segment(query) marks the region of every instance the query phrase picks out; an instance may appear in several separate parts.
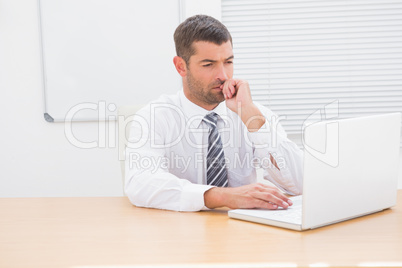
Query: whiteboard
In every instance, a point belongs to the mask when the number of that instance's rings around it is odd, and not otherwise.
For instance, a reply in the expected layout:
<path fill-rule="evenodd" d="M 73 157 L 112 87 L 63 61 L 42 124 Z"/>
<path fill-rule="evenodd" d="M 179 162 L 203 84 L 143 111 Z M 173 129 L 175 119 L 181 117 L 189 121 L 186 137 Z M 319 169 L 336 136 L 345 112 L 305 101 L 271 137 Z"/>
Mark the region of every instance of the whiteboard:
<path fill-rule="evenodd" d="M 175 53 L 173 34 L 180 21 L 180 0 L 155 0 L 151 1 L 123 0 L 38 0 L 43 72 L 43 82 L 45 106 L 44 111 L 45 119 L 49 122 L 58 121 L 63 122 L 68 117 L 78 121 L 86 121 L 111 119 L 117 113 L 116 108 L 122 105 L 143 105 L 165 93 L 173 94 L 181 89 L 181 80 L 174 67 L 173 60 Z"/>

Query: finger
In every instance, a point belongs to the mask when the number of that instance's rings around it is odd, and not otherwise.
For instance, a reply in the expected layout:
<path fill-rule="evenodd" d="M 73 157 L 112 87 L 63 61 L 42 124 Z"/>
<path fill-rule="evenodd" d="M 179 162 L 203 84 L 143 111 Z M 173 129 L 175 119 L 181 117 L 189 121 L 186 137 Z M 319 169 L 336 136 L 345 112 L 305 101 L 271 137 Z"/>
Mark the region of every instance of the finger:
<path fill-rule="evenodd" d="M 280 199 L 284 202 L 286 202 L 289 206 L 293 205 L 293 203 L 291 199 L 290 199 L 285 195 L 281 192 L 280 191 L 276 191 L 275 193 L 274 191 L 275 196 Z"/>
<path fill-rule="evenodd" d="M 259 183 L 261 187 L 262 187 L 260 191 L 267 192 L 268 192 L 274 195 L 278 198 L 285 202 L 290 206 L 294 204 L 293 203 L 291 199 L 290 199 L 275 187 L 263 183 Z"/>
<path fill-rule="evenodd" d="M 278 198 L 278 199 L 287 204 L 287 206 L 292 206 L 293 204 L 293 202 L 289 198 L 279 191 L 272 191 L 274 192 L 269 192 L 274 195 Z"/>
<path fill-rule="evenodd" d="M 223 85 L 222 91 L 226 98 L 231 98 L 235 95 L 236 91 L 236 87 L 237 81 L 233 79 L 227 79 Z"/>
<path fill-rule="evenodd" d="M 266 202 L 266 201 L 258 199 L 254 199 L 254 201 L 252 205 L 252 208 L 256 208 L 265 209 L 274 210 L 278 209 L 278 205 L 274 204 L 270 202 Z"/>
<path fill-rule="evenodd" d="M 233 79 L 232 78 L 230 85 L 230 89 L 233 96 L 235 96 L 236 95 L 238 91 L 241 86 L 241 80 Z"/>
<path fill-rule="evenodd" d="M 268 202 L 261 201 L 261 205 L 258 207 L 261 208 L 267 209 L 274 210 L 278 209 L 278 205 Z"/>
<path fill-rule="evenodd" d="M 227 87 L 227 95 L 229 99 L 233 97 L 232 91 L 231 86 L 232 88 L 231 84 L 228 84 Z"/>
<path fill-rule="evenodd" d="M 252 193 L 252 196 L 266 202 L 271 203 L 278 206 L 279 207 L 288 208 L 289 206 L 289 204 L 276 196 L 274 194 L 266 192 L 260 192 L 259 191 Z"/>
<path fill-rule="evenodd" d="M 232 95 L 234 95 L 236 91 L 236 89 L 237 81 L 232 79 L 231 80 L 229 83 L 229 89 Z"/>
<path fill-rule="evenodd" d="M 228 86 L 229 85 L 227 80 L 223 85 L 222 92 L 224 95 L 226 100 L 227 99 L 231 98 L 231 94 Z"/>

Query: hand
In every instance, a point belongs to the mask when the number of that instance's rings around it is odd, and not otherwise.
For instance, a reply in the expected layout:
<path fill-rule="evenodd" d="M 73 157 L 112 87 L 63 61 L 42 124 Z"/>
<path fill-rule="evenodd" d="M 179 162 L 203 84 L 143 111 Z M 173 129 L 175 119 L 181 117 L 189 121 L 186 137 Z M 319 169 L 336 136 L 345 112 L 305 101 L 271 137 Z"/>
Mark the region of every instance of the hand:
<path fill-rule="evenodd" d="M 244 108 L 248 107 L 253 104 L 250 91 L 249 85 L 247 81 L 236 79 L 227 79 L 221 86 L 222 92 L 225 97 L 227 107 L 234 112 L 238 114 L 240 108 Z"/>
<path fill-rule="evenodd" d="M 232 209 L 243 208 L 252 208 L 275 209 L 279 207 L 287 208 L 292 205 L 292 201 L 283 194 L 275 187 L 260 183 L 231 188 L 225 188 L 215 187 L 210 189 L 204 193 L 204 198 L 205 206 L 209 208 L 214 208 L 226 206 Z"/>
<path fill-rule="evenodd" d="M 248 82 L 243 80 L 235 79 L 228 79 L 221 85 L 222 93 L 224 94 L 226 101 L 226 105 L 229 109 L 238 114 L 241 119 L 250 132 L 258 131 L 265 123 L 265 119 L 260 111 L 254 104 L 251 97 L 250 88 Z"/>

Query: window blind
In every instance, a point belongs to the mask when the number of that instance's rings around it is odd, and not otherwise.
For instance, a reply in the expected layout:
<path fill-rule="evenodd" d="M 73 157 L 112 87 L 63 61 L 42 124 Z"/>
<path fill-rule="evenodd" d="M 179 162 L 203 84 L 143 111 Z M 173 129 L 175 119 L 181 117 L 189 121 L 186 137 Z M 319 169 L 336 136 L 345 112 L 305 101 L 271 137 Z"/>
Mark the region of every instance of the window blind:
<path fill-rule="evenodd" d="M 309 1 L 285 0 L 222 0 L 222 22 L 227 26 L 233 37 L 235 61 L 235 76 L 249 81 L 252 91 L 253 99 L 267 106 L 282 117 L 281 123 L 289 134 L 300 134 L 305 120 L 320 120 L 318 110 L 323 111 L 326 105 L 338 107 L 338 118 L 344 118 L 392 112 L 402 112 L 402 0 L 357 0 L 341 1 L 337 0 L 327 1 L 323 0 Z"/>

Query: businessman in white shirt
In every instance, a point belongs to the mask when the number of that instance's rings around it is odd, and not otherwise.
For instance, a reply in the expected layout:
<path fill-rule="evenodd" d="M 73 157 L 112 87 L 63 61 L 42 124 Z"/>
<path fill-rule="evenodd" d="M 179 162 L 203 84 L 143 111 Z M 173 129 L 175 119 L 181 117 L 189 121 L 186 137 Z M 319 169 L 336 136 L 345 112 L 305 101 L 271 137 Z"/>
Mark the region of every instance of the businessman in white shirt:
<path fill-rule="evenodd" d="M 249 85 L 246 81 L 233 77 L 233 63 L 234 59 L 231 35 L 225 26 L 214 18 L 203 15 L 197 15 L 189 18 L 178 26 L 174 34 L 177 55 L 173 60 L 176 70 L 182 78 L 183 89 L 175 95 L 163 95 L 143 108 L 135 115 L 130 131 L 129 143 L 126 150 L 126 168 L 125 191 L 130 201 L 137 206 L 182 211 L 197 211 L 225 206 L 231 208 L 255 208 L 276 209 L 280 207 L 286 208 L 292 205 L 291 201 L 283 192 L 290 195 L 301 195 L 302 175 L 302 151 L 288 139 L 275 114 L 267 108 L 254 102 L 251 97 Z M 273 183 L 276 187 L 257 182 L 256 168 L 264 168 L 264 178 Z"/>

